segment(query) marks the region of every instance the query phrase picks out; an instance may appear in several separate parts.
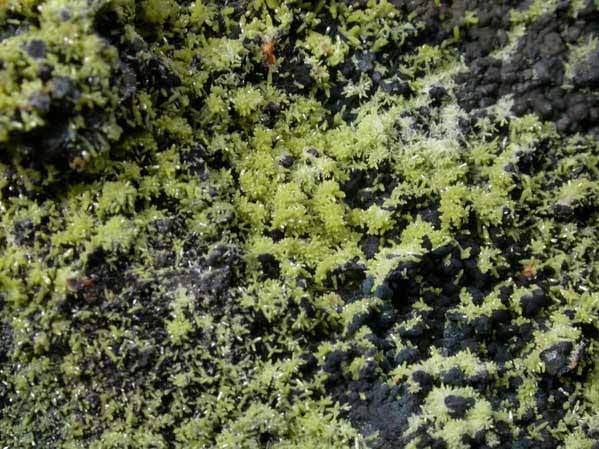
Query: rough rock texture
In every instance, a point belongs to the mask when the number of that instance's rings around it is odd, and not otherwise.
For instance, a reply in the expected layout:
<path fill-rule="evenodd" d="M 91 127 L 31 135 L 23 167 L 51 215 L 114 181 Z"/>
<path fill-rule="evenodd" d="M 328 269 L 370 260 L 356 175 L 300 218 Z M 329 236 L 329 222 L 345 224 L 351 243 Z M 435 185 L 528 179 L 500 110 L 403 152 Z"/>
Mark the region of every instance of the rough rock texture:
<path fill-rule="evenodd" d="M 590 0 L 460 1 L 409 0 L 303 1 L 0 0 L 0 448 L 221 448 L 598 449 L 599 433 L 598 163 L 599 159 L 599 3 Z"/>

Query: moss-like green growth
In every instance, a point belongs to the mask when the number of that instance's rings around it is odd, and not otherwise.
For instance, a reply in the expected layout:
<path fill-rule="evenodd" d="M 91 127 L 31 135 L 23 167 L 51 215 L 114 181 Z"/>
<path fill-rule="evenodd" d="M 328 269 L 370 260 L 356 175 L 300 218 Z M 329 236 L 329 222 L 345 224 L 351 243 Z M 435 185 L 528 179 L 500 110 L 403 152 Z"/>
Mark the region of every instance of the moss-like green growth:
<path fill-rule="evenodd" d="M 3 112 L 0 122 L 0 144 L 5 152 L 31 160 L 50 159 L 69 162 L 76 167 L 81 167 L 97 154 L 108 151 L 110 144 L 119 139 L 122 129 L 118 123 L 119 88 L 126 88 L 110 80 L 119 79 L 118 51 L 93 32 L 93 18 L 98 9 L 98 4 L 89 5 L 84 2 L 69 2 L 55 1 L 26 6 L 18 2 L 8 10 L 17 18 L 4 20 L 19 22 L 17 17 L 29 10 L 35 18 L 35 24 L 31 25 L 26 33 L 18 33 L 4 40 L 0 46 L 0 57 L 3 75 L 0 81 L 0 108 Z"/>
<path fill-rule="evenodd" d="M 470 111 L 457 100 L 458 75 L 468 69 L 461 55 L 487 19 L 458 1 L 450 8 L 438 1 L 410 10 L 404 3 L 383 0 L 318 2 L 262 0 L 221 3 L 213 1 L 47 0 L 0 3 L 0 447 L 81 448 L 315 448 L 530 447 L 536 440 L 550 447 L 592 449 L 599 427 L 597 252 L 598 142 L 592 132 L 566 135 L 537 115 L 513 112 L 514 99 L 508 96 Z M 561 11 L 559 2 L 533 2 L 510 13 L 509 31 L 493 56 L 508 62 L 527 28 Z M 592 68 L 597 38 L 587 35 L 569 47 L 564 83 L 573 90 L 577 71 Z M 573 20 L 589 9 L 577 0 L 564 10 Z"/>

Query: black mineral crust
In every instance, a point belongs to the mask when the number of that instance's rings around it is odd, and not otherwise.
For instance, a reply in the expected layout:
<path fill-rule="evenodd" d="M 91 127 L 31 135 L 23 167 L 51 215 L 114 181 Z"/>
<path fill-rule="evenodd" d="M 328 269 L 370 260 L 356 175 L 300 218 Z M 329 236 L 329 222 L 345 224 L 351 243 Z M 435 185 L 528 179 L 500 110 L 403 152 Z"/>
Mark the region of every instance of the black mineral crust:
<path fill-rule="evenodd" d="M 599 3 L 595 0 L 455 0 L 331 0 L 194 0 L 0 0 L 0 448 L 79 449 L 400 449 L 599 449 L 599 52 Z"/>

